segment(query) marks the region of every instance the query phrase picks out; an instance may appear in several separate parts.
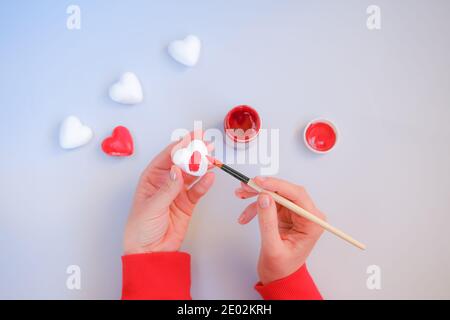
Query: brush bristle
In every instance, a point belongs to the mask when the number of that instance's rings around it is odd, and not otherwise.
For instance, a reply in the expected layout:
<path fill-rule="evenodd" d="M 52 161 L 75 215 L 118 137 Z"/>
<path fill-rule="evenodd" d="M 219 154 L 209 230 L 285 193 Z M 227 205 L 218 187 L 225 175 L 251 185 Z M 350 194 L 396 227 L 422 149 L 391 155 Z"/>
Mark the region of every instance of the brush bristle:
<path fill-rule="evenodd" d="M 206 155 L 207 159 L 215 166 L 221 168 L 223 165 L 223 163 L 216 159 L 208 155 Z"/>

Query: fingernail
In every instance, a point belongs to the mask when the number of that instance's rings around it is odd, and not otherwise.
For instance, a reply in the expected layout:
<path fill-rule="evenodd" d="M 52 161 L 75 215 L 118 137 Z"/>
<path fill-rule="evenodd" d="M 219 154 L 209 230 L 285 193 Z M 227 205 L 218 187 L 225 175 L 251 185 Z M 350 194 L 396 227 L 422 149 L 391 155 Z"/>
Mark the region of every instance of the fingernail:
<path fill-rule="evenodd" d="M 244 220 L 244 216 L 242 215 L 241 215 L 238 220 L 238 223 L 243 224 Z"/>
<path fill-rule="evenodd" d="M 269 196 L 262 194 L 259 198 L 258 203 L 261 208 L 264 209 L 268 208 L 270 204 L 270 201 Z"/>
<path fill-rule="evenodd" d="M 172 181 L 176 181 L 177 177 L 177 173 L 175 167 L 176 166 L 172 166 L 170 173 L 170 178 Z"/>

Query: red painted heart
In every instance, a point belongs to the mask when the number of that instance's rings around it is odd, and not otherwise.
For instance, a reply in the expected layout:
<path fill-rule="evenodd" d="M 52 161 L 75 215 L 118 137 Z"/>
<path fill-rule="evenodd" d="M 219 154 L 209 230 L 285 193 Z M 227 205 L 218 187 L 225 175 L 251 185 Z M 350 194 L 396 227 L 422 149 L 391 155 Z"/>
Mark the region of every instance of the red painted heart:
<path fill-rule="evenodd" d="M 113 156 L 129 156 L 133 154 L 134 149 L 132 136 L 127 128 L 122 126 L 117 126 L 113 131 L 112 135 L 104 140 L 102 144 L 102 150 L 107 154 Z"/>

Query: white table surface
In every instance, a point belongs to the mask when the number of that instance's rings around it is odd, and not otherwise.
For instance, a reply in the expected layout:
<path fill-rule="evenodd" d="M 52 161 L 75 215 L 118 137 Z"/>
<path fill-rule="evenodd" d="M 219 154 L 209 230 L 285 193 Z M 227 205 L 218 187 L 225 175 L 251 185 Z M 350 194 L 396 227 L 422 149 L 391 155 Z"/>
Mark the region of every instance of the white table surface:
<path fill-rule="evenodd" d="M 168 142 L 175 128 L 191 129 L 195 120 L 202 120 L 205 126 L 219 128 L 226 112 L 234 105 L 246 103 L 257 108 L 267 129 L 280 129 L 279 176 L 304 185 L 332 222 L 368 245 L 364 253 L 325 233 L 308 261 L 309 268 L 324 297 L 333 299 L 450 298 L 450 193 L 450 58 L 450 1 L 375 1 L 207 1 L 74 1 L 81 8 L 82 28 L 78 31 L 66 30 L 66 2 L 42 1 L 3 1 L 0 8 L 0 140 L 3 153 L 0 162 L 0 298 L 116 299 L 120 297 L 122 236 L 136 182 L 142 169 Z M 256 221 L 245 227 L 235 221 L 246 204 L 232 195 L 237 183 L 219 171 L 215 186 L 197 208 L 183 250 L 192 253 L 192 296 L 197 299 L 260 298 L 252 288 L 257 279 L 255 267 L 260 243 Z M 326 156 L 315 156 L 303 146 L 300 133 L 307 121 L 319 116 L 334 119 L 342 136 L 338 148 Z M 107 96 L 108 87 L 123 71 L 134 71 L 141 79 L 145 93 L 145 103 L 128 108 L 114 103 Z M 94 140 L 83 148 L 69 152 L 59 149 L 57 138 L 60 120 L 73 113 L 96 131 Z M 171 40 L 195 33 L 204 41 L 199 66 L 189 70 L 170 60 L 164 48 Z M 100 152 L 101 141 L 117 123 L 128 126 L 136 139 L 136 155 L 127 159 L 112 159 Z M 382 29 L 370 32 L 366 26 L 366 8 L 373 3 L 381 7 Z M 66 267 L 79 264 L 82 274 L 82 290 L 66 289 Z M 366 284 L 368 265 L 381 266 L 382 290 L 368 290 Z M 250 175 L 259 173 L 258 165 L 236 166 Z"/>

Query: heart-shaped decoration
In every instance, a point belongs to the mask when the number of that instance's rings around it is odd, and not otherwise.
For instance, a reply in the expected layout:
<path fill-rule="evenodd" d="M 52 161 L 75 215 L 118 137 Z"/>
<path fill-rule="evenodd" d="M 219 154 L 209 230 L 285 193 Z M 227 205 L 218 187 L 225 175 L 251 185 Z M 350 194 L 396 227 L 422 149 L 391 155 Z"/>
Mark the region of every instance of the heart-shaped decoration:
<path fill-rule="evenodd" d="M 179 167 L 185 172 L 191 175 L 196 176 L 203 176 L 207 172 L 208 168 L 209 162 L 206 156 L 208 155 L 208 150 L 206 144 L 201 140 L 193 140 L 187 147 L 176 150 L 172 155 L 172 160 L 175 165 Z"/>
<path fill-rule="evenodd" d="M 93 135 L 93 131 L 88 127 L 82 124 L 80 120 L 75 116 L 68 116 L 62 123 L 60 129 L 59 140 L 60 146 L 64 149 L 71 149 L 79 147 L 88 143 L 92 139 Z"/>
<path fill-rule="evenodd" d="M 134 150 L 133 140 L 131 134 L 127 128 L 122 126 L 117 126 L 113 131 L 112 135 L 104 140 L 102 144 L 102 150 L 107 154 L 113 156 L 129 156 L 133 154 Z"/>
<path fill-rule="evenodd" d="M 192 67 L 196 65 L 199 59 L 201 48 L 201 42 L 197 36 L 193 35 L 189 35 L 183 40 L 177 40 L 170 43 L 168 47 L 168 51 L 171 56 L 178 62 L 187 66 Z"/>
<path fill-rule="evenodd" d="M 111 86 L 109 90 L 109 94 L 111 99 L 116 102 L 123 104 L 129 104 L 129 105 L 141 103 L 143 100 L 143 93 L 141 84 L 138 78 L 134 73 L 130 72 L 125 72 L 121 77 L 119 81 Z"/>

